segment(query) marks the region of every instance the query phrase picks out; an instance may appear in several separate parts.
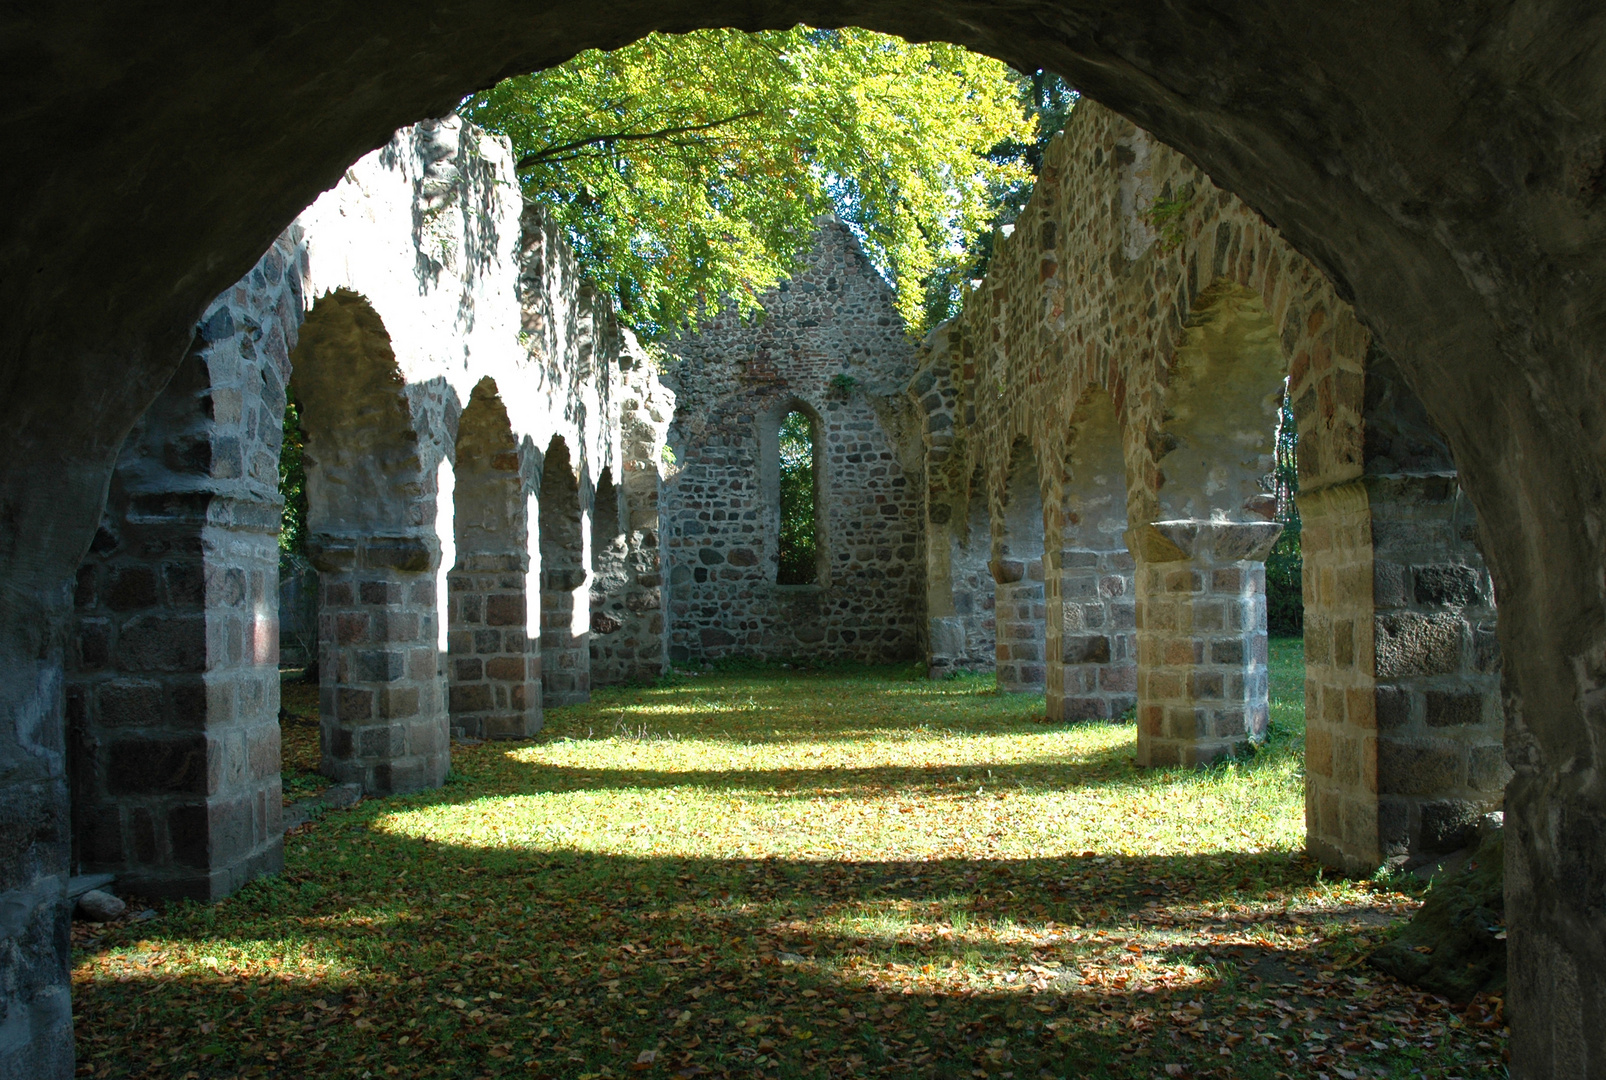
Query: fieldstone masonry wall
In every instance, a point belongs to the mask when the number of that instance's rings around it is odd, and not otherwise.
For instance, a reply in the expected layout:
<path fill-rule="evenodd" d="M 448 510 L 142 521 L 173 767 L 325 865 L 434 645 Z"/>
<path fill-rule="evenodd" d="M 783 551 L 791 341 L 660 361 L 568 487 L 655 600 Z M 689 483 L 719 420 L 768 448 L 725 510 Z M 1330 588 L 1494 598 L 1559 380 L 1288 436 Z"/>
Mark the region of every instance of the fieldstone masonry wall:
<path fill-rule="evenodd" d="M 319 573 L 319 635 L 324 771 L 374 794 L 438 785 L 448 769 L 448 725 L 472 737 L 525 737 L 540 727 L 540 658 L 530 594 L 531 504 L 539 488 L 544 447 L 566 445 L 573 489 L 588 496 L 603 469 L 619 469 L 620 425 L 614 386 L 632 371 L 634 401 L 664 400 L 643 383 L 641 351 L 587 292 L 554 229 L 519 197 L 508 146 L 453 118 L 412 126 L 350 168 L 202 318 L 193 355 L 125 443 L 97 543 L 79 572 L 77 635 L 69 679 L 76 866 L 120 873 L 124 887 L 148 894 L 218 898 L 282 861 L 278 734 L 278 459 L 288 384 L 301 404 L 309 505 L 309 556 Z M 635 498 L 650 506 L 656 456 L 637 448 Z M 649 624 L 637 629 L 636 672 L 650 674 L 655 656 Z M 631 602 L 643 611 L 656 608 L 656 582 L 639 574 Z M 449 611 L 436 610 L 444 576 Z M 576 523 L 590 504 L 568 507 Z"/>
<path fill-rule="evenodd" d="M 1155 764 L 1204 762 L 1259 736 L 1267 724 L 1264 559 L 1277 533 L 1267 487 L 1278 404 L 1289 394 L 1296 417 L 1306 560 L 1308 819 L 1311 852 L 1344 871 L 1369 871 L 1385 860 L 1414 861 L 1459 843 L 1477 813 L 1497 804 L 1507 772 L 1500 758 L 1493 595 L 1448 453 L 1389 362 L 1326 280 L 1262 219 L 1212 184 L 1194 165 L 1118 117 L 1085 100 L 1048 151 L 1037 189 L 1013 229 L 998 237 L 989 275 L 969 291 L 962 314 L 930 335 L 907 391 L 924 418 L 931 671 L 954 667 L 954 635 L 934 631 L 951 610 L 951 552 L 966 532 L 965 499 L 977 469 L 985 479 L 997 537 L 1008 534 L 1011 478 L 1024 441 L 1037 462 L 1054 464 L 1043 485 L 1048 708 L 1051 718 L 1120 716 L 1136 698 L 1140 759 Z M 997 558 L 1000 664 L 1013 628 L 1002 615 L 1006 594 L 1022 578 Z"/>
<path fill-rule="evenodd" d="M 732 655 L 885 661 L 915 657 L 922 632 L 922 494 L 914 440 L 902 393 L 913 372 L 913 352 L 887 288 L 844 225 L 826 220 L 796 275 L 760 298 L 765 314 L 754 320 L 727 309 L 669 344 L 678 406 L 668 439 L 679 467 L 665 485 L 662 507 L 670 578 L 670 657 L 677 662 Z M 779 505 L 776 431 L 794 407 L 815 417 L 820 581 L 809 585 L 777 585 Z"/>
<path fill-rule="evenodd" d="M 277 665 L 278 451 L 290 352 L 305 293 L 305 250 L 299 230 L 292 227 L 209 313 L 182 368 L 124 442 L 99 531 L 78 576 L 76 645 L 69 657 L 67 688 L 75 866 L 82 872 L 117 871 L 128 889 L 148 895 L 213 899 L 282 864 Z"/>

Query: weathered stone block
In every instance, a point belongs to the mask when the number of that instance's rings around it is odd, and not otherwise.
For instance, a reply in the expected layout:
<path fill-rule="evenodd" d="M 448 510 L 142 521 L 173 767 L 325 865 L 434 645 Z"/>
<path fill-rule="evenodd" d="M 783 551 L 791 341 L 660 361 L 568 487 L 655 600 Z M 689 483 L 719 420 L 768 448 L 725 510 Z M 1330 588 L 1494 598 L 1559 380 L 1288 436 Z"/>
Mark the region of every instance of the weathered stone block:
<path fill-rule="evenodd" d="M 1418 841 L 1421 851 L 1432 852 L 1450 851 L 1469 845 L 1474 839 L 1478 821 L 1484 811 L 1481 805 L 1461 800 L 1436 800 L 1421 805 Z"/>
<path fill-rule="evenodd" d="M 474 684 L 456 684 L 450 687 L 448 693 L 449 709 L 452 714 L 490 711 L 494 706 L 490 685 L 481 683 Z"/>
<path fill-rule="evenodd" d="M 122 738 L 109 743 L 104 751 L 103 767 L 108 792 L 115 795 L 181 793 L 207 794 L 212 788 L 212 771 L 210 767 L 208 739 L 202 734 L 174 737 Z"/>
<path fill-rule="evenodd" d="M 122 629 L 118 638 L 115 661 L 122 670 L 133 672 L 185 672 L 206 670 L 206 619 L 200 615 L 177 615 L 151 614 L 132 618 Z"/>
<path fill-rule="evenodd" d="M 147 566 L 131 566 L 113 569 L 108 575 L 102 594 L 103 601 L 112 611 L 131 611 L 153 606 L 159 601 L 158 578 L 155 569 Z"/>
<path fill-rule="evenodd" d="M 1399 795 L 1432 795 L 1452 789 L 1461 783 L 1463 767 L 1459 750 L 1452 745 L 1381 738 L 1377 745 L 1379 793 Z"/>
<path fill-rule="evenodd" d="M 1417 603 L 1423 605 L 1460 607 L 1480 603 L 1480 572 L 1471 567 L 1462 565 L 1413 566 L 1414 596 Z"/>
<path fill-rule="evenodd" d="M 1502 790 L 1512 775 L 1512 771 L 1506 761 L 1503 746 L 1493 745 L 1474 747 L 1469 751 L 1468 785 L 1476 790 L 1488 792 L 1497 792 Z"/>
<path fill-rule="evenodd" d="M 1426 723 L 1431 727 L 1442 727 L 1477 724 L 1483 720 L 1483 696 L 1476 692 L 1448 691 L 1428 691 L 1425 696 L 1425 709 Z"/>
<path fill-rule="evenodd" d="M 526 619 L 526 610 L 525 597 L 521 592 L 512 594 L 493 594 L 485 597 L 485 615 L 487 624 L 493 626 L 523 626 Z"/>
<path fill-rule="evenodd" d="M 1374 643 L 1377 677 L 1386 679 L 1417 675 L 1447 674 L 1459 670 L 1461 662 L 1461 640 L 1465 624 L 1459 616 L 1450 614 L 1424 615 L 1412 612 L 1379 615 L 1374 622 Z"/>

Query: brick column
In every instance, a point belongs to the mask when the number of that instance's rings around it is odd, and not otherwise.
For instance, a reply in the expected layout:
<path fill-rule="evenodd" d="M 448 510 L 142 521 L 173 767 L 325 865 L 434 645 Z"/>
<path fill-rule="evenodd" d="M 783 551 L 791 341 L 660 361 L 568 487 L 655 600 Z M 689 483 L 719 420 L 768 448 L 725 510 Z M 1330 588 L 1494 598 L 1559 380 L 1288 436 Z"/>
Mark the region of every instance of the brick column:
<path fill-rule="evenodd" d="M 435 544 L 420 537 L 379 537 L 356 539 L 316 535 L 307 544 L 314 565 L 320 572 L 320 708 L 322 723 L 322 771 L 338 781 L 360 784 L 366 794 L 379 795 L 436 787 L 444 781 L 449 762 L 448 721 L 439 678 L 436 617 Z"/>
<path fill-rule="evenodd" d="M 1236 523 L 1200 521 L 1170 521 L 1138 526 L 1125 535 L 1136 561 L 1138 656 L 1138 763 L 1145 766 L 1206 764 L 1263 735 L 1269 720 L 1264 562 L 1282 527 L 1270 522 Z"/>
<path fill-rule="evenodd" d="M 529 556 L 522 554 L 460 554 L 456 565 L 448 574 L 450 605 L 448 629 L 450 718 L 454 734 L 483 739 L 527 739 L 541 729 L 540 658 L 528 636 L 526 584 Z"/>

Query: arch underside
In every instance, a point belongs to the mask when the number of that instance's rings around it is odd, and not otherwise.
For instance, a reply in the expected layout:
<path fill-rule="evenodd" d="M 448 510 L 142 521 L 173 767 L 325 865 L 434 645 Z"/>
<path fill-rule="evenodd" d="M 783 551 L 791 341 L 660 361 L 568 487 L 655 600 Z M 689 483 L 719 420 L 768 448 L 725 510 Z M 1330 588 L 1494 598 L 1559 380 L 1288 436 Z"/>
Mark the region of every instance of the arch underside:
<path fill-rule="evenodd" d="M 11 786 L 40 819 L 64 815 L 56 740 L 66 587 L 92 537 L 116 446 L 180 361 L 194 319 L 346 165 L 408 120 L 444 113 L 468 89 L 655 29 L 854 22 L 915 37 L 957 40 L 1029 69 L 1045 65 L 1183 150 L 1268 218 L 1339 285 L 1399 364 L 1452 449 L 1500 583 L 1512 754 L 1521 771 L 1506 798 L 1521 875 L 1511 897 L 1513 1068 L 1525 1075 L 1577 1076 L 1606 1056 L 1606 997 L 1588 973 L 1606 969 L 1606 936 L 1573 883 L 1602 877 L 1601 716 L 1586 708 L 1605 687 L 1606 607 L 1599 588 L 1605 556 L 1592 529 L 1605 491 L 1597 377 L 1606 325 L 1606 218 L 1600 214 L 1599 154 L 1606 70 L 1600 12 L 1576 4 L 1495 7 L 1449 23 L 1435 11 L 1310 4 L 1244 17 L 1191 5 L 1040 4 L 669 5 L 624 10 L 504 2 L 457 9 L 443 22 L 437 5 L 327 6 L 316 25 L 289 21 L 275 8 L 242 15 L 199 4 L 168 4 L 133 23 L 115 6 L 4 15 L 6 100 L 21 103 L 0 121 L 9 145 L 33 147 L 52 167 L 7 174 L 8 235 L 0 248 L 0 345 L 15 422 L 7 428 L 0 502 L 14 531 L 3 539 L 4 711 L 29 722 L 3 726 L 3 757 L 23 763 Z M 71 1073 L 69 1023 L 57 1000 L 42 992 L 31 1022 L 45 1048 L 37 1075 Z M 0 883 L 0 890 L 29 898 L 45 870 Z M 146 167 L 158 154 L 183 150 L 184 168 Z"/>

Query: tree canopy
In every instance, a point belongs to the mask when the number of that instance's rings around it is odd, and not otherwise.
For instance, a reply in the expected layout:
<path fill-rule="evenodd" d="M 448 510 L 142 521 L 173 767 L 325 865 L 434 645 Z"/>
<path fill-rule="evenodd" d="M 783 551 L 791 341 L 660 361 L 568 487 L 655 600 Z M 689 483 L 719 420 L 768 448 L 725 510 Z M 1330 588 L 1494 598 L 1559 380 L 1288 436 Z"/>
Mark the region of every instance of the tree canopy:
<path fill-rule="evenodd" d="M 996 61 L 948 44 L 916 44 L 858 29 L 824 31 L 799 27 L 765 34 L 713 29 L 676 37 L 655 34 L 614 52 L 588 52 L 556 68 L 510 79 L 463 102 L 464 116 L 512 139 L 526 196 L 544 204 L 567 231 L 587 275 L 616 298 L 626 323 L 651 336 L 727 296 L 746 307 L 790 270 L 821 213 L 834 212 L 857 232 L 869 255 L 895 285 L 901 312 L 917 332 L 945 304 L 965 266 L 974 263 L 976 238 L 995 225 L 1002 193 L 1021 191 L 1033 174 L 1026 150 L 1037 144 L 1039 109 L 1030 107 L 1021 76 Z"/>

